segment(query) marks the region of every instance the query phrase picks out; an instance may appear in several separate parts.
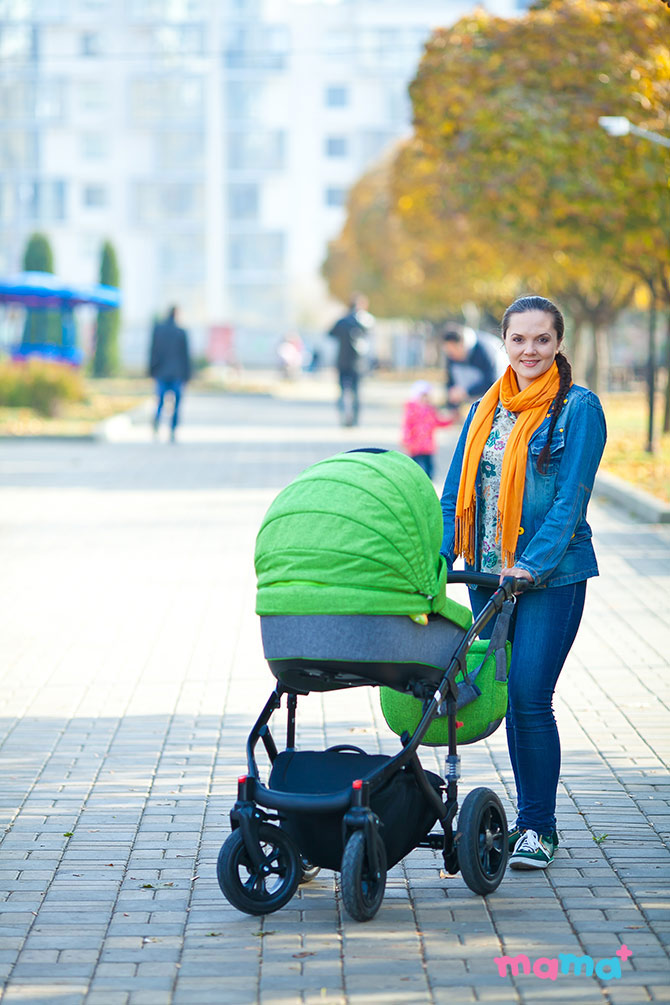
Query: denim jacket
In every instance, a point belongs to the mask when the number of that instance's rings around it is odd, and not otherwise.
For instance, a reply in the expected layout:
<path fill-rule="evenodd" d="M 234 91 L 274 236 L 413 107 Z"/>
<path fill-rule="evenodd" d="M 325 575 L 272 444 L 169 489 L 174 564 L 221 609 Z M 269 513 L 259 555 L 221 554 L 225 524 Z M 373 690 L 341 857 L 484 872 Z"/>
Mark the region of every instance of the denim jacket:
<path fill-rule="evenodd" d="M 535 586 L 559 586 L 574 583 L 599 574 L 591 539 L 592 533 L 586 519 L 586 512 L 596 473 L 606 443 L 606 424 L 599 398 L 587 389 L 574 384 L 568 391 L 552 437 L 549 460 L 544 474 L 537 470 L 537 459 L 546 442 L 550 418 L 546 417 L 531 438 L 529 443 L 522 511 L 515 564 L 532 574 Z M 450 570 L 454 561 L 455 511 L 465 443 L 469 427 L 479 402 L 475 402 L 470 410 L 462 431 L 446 479 L 441 500 L 445 530 L 441 549 Z M 476 483 L 477 528 L 481 501 L 481 475 L 478 470 Z M 476 534 L 475 549 L 475 564 L 466 568 L 480 569 L 480 543 Z"/>

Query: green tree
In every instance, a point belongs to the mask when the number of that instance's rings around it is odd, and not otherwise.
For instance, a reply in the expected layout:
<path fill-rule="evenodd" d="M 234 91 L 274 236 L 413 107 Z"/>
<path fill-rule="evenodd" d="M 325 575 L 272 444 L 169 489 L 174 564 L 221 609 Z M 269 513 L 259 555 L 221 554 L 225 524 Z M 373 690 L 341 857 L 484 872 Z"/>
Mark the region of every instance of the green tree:
<path fill-rule="evenodd" d="M 120 319 L 120 311 L 116 309 L 98 310 L 92 372 L 95 377 L 106 377 L 115 375 L 119 372 L 120 364 L 119 341 Z M 118 288 L 120 281 L 120 274 L 116 254 L 112 242 L 106 241 L 102 248 L 100 270 L 100 283 Z"/>
<path fill-rule="evenodd" d="M 24 251 L 23 262 L 23 269 L 27 271 L 38 271 L 54 273 L 53 258 L 53 254 L 50 243 L 47 236 L 41 233 L 36 232 L 29 237 Z"/>
<path fill-rule="evenodd" d="M 54 309 L 28 308 L 26 312 L 26 317 L 22 337 L 22 346 L 49 344 L 58 345 L 61 341 L 62 335 L 61 316 L 59 311 Z M 54 267 L 53 252 L 48 237 L 41 233 L 35 232 L 28 238 L 24 251 L 22 264 L 25 271 L 33 271 L 53 273 Z"/>

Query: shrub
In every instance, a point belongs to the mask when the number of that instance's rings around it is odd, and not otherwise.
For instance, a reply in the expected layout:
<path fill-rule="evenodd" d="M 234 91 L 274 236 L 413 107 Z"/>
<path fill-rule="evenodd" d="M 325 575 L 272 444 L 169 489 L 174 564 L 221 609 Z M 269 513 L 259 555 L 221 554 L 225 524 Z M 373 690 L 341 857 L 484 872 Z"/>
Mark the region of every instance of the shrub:
<path fill-rule="evenodd" d="M 31 359 L 25 362 L 0 362 L 0 406 L 13 407 L 30 407 L 43 416 L 55 416 L 63 403 L 83 400 L 85 396 L 85 389 L 81 373 L 67 364 L 62 364 L 35 359 Z"/>

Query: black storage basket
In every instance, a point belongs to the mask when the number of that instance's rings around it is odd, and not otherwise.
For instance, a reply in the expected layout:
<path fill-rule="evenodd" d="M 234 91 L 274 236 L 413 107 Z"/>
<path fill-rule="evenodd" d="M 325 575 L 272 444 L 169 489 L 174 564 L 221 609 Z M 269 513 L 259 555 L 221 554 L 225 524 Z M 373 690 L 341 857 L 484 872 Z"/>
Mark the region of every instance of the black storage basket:
<path fill-rule="evenodd" d="M 348 788 L 355 779 L 364 779 L 391 759 L 385 755 L 372 755 L 357 751 L 328 750 L 324 751 L 284 751 L 275 758 L 269 781 L 270 788 L 283 792 L 306 794 L 322 794 L 338 792 Z M 422 793 L 412 772 L 405 767 L 396 772 L 384 786 L 371 794 L 371 807 L 380 820 L 380 834 L 384 842 L 389 868 L 398 862 L 425 838 L 437 820 L 436 811 Z M 291 812 L 282 815 L 281 826 L 295 841 L 304 857 L 314 865 L 335 870 L 340 870 L 343 852 L 342 812 L 330 813 Z M 425 772 L 431 785 L 439 792 L 443 779 L 430 772 Z"/>

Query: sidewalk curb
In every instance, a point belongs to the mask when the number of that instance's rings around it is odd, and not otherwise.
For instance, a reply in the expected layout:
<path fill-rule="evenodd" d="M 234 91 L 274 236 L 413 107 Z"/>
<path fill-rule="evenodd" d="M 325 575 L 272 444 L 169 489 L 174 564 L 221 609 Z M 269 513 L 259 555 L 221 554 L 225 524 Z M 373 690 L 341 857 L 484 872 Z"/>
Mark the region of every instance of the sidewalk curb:
<path fill-rule="evenodd" d="M 656 524 L 664 523 L 670 523 L 670 506 L 646 492 L 607 472 L 599 471 L 596 477 L 593 495 L 602 497 L 613 503 L 619 505 L 632 515 L 644 522 Z"/>
<path fill-rule="evenodd" d="M 151 404 L 149 399 L 144 399 L 138 404 L 126 411 L 111 416 L 98 423 L 93 430 L 92 439 L 98 442 L 110 442 L 122 440 L 134 423 L 138 420 L 148 419 Z"/>

